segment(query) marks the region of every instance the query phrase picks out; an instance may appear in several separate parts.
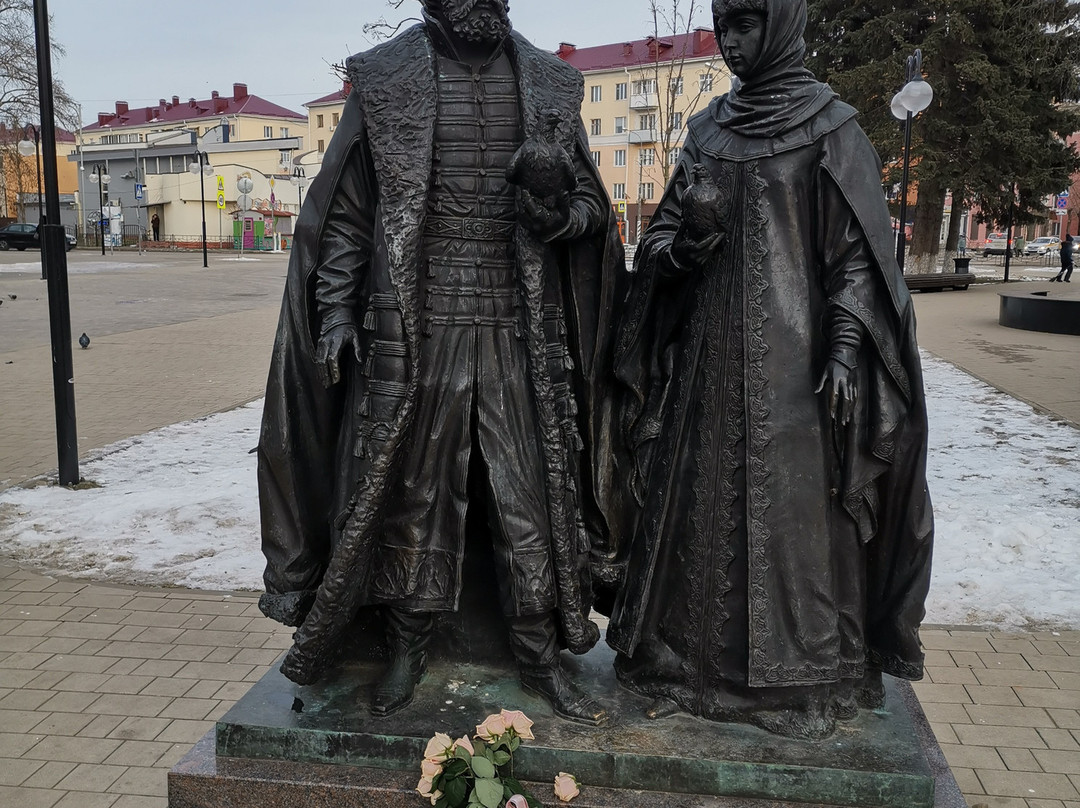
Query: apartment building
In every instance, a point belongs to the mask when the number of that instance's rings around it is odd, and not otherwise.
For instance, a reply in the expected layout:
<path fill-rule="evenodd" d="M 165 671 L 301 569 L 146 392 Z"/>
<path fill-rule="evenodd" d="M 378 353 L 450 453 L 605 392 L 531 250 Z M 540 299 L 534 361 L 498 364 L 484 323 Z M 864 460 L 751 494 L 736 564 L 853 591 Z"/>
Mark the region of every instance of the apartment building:
<path fill-rule="evenodd" d="M 713 97 L 727 92 L 731 83 L 712 30 L 701 28 L 685 34 L 581 48 L 568 43 L 561 44 L 556 54 L 585 74 L 585 93 L 582 116 L 589 138 L 591 153 L 618 214 L 626 241 L 635 244 L 654 213 L 686 135 L 686 122 L 693 114 L 705 108 Z"/>
<path fill-rule="evenodd" d="M 308 111 L 308 146 L 311 151 L 311 162 L 315 164 L 321 163 L 322 157 L 338 125 L 352 86 L 347 82 L 343 82 L 341 89 L 315 100 L 308 102 L 303 105 Z"/>

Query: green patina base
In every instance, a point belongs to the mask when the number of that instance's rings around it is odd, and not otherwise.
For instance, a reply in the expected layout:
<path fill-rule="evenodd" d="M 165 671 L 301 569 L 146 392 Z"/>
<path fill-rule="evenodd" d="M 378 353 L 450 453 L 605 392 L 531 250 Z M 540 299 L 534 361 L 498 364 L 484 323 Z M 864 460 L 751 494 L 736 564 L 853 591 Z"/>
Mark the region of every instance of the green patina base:
<path fill-rule="evenodd" d="M 521 691 L 514 670 L 495 664 L 462 665 L 434 659 L 412 705 L 390 718 L 375 718 L 368 713 L 370 694 L 382 665 L 352 663 L 340 666 L 324 684 L 298 687 L 275 670 L 268 674 L 217 723 L 216 752 L 219 759 L 278 760 L 411 772 L 417 777 L 426 741 L 437 731 L 456 737 L 475 732 L 475 725 L 500 708 L 521 709 L 534 720 L 536 740 L 527 742 L 515 757 L 515 775 L 521 779 L 548 783 L 559 771 L 573 772 L 583 784 L 603 788 L 877 808 L 934 808 L 936 776 L 931 771 L 904 692 L 905 684 L 887 680 L 889 702 L 885 710 L 861 713 L 855 721 L 840 725 L 832 739 L 814 742 L 781 738 L 749 726 L 713 723 L 682 714 L 652 722 L 643 716 L 647 701 L 619 687 L 612 671 L 613 652 L 599 647 L 585 657 L 564 660 L 579 682 L 604 704 L 616 719 L 610 727 L 585 728 L 556 718 L 543 700 Z"/>

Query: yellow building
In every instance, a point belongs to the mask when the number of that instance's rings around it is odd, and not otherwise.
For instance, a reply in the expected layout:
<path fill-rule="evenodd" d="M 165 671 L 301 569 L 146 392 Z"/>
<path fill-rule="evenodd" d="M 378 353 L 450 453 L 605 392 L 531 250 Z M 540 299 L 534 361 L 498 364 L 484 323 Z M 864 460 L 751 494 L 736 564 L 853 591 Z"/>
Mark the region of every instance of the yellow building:
<path fill-rule="evenodd" d="M 0 122 L 0 206 L 0 218 L 32 222 L 38 221 L 39 187 L 44 194 L 43 177 L 38 173 L 45 144 L 38 144 L 39 152 L 26 155 L 20 153 L 18 146 L 21 141 L 34 142 L 33 133 L 21 128 L 10 128 Z M 78 177 L 76 167 L 68 162 L 68 155 L 76 150 L 76 139 L 73 133 L 57 128 L 55 145 L 59 191 L 62 201 L 73 200 L 78 187 Z"/>
<path fill-rule="evenodd" d="M 342 88 L 330 94 L 302 105 L 308 110 L 308 136 L 306 142 L 311 155 L 311 160 L 304 159 L 304 166 L 313 165 L 317 167 L 339 123 L 344 110 L 346 100 L 351 90 L 351 85 L 347 82 L 343 82 Z"/>
<path fill-rule="evenodd" d="M 268 210 L 296 213 L 300 195 L 290 180 L 302 154 L 308 126 L 306 117 L 250 93 L 246 84 L 234 84 L 231 96 L 226 97 L 215 91 L 205 100 L 161 99 L 156 106 L 132 109 L 126 102 L 116 102 L 114 113 L 99 113 L 97 121 L 79 130 L 76 153 L 67 159 L 78 166 L 83 226 L 93 232 L 105 210 L 121 210 L 125 238 L 131 238 L 131 229 L 153 236 L 151 224 L 156 215 L 161 241 L 188 242 L 201 232 L 204 214 L 211 239 L 219 232 L 228 243 L 231 217 L 238 207 L 237 178 L 248 177 L 255 183 L 249 201 Z M 193 175 L 188 169 L 199 153 L 211 169 L 208 176 Z M 110 179 L 104 189 L 91 180 L 99 172 Z M 225 207 L 219 207 L 219 185 Z"/>
<path fill-rule="evenodd" d="M 693 114 L 704 109 L 713 97 L 728 92 L 730 78 L 711 29 L 702 28 L 686 34 L 581 48 L 564 42 L 556 54 L 581 71 L 585 78 L 585 95 L 582 114 L 594 160 L 623 224 L 625 239 L 635 244 L 656 208 L 686 135 L 685 123 Z"/>

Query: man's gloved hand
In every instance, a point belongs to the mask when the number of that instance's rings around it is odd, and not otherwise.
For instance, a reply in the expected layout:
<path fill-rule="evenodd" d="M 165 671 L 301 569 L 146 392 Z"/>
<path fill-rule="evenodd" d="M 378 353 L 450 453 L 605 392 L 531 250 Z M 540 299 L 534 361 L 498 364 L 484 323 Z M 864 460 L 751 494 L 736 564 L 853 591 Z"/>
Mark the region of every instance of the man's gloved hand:
<path fill-rule="evenodd" d="M 551 239 L 566 228 L 570 219 L 570 195 L 567 191 L 542 200 L 523 188 L 519 188 L 521 218 L 524 226 L 543 240 Z"/>
<path fill-rule="evenodd" d="M 320 378 L 324 387 L 329 388 L 339 383 L 342 377 L 342 358 L 345 351 L 350 347 L 358 364 L 362 361 L 362 354 L 357 327 L 350 323 L 337 325 L 321 336 L 318 343 L 315 360 Z"/>

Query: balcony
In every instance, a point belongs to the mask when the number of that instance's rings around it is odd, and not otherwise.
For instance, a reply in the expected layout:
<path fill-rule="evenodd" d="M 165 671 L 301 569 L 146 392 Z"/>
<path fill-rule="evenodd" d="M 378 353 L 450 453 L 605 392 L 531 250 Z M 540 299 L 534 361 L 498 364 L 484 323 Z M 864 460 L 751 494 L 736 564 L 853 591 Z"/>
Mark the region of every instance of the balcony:
<path fill-rule="evenodd" d="M 630 98 L 630 107 L 635 110 L 644 110 L 658 108 L 658 95 L 655 93 L 643 93 L 641 94 L 632 94 Z"/>
<path fill-rule="evenodd" d="M 644 144 L 657 142 L 657 129 L 635 129 L 628 132 L 628 142 L 631 144 Z"/>

